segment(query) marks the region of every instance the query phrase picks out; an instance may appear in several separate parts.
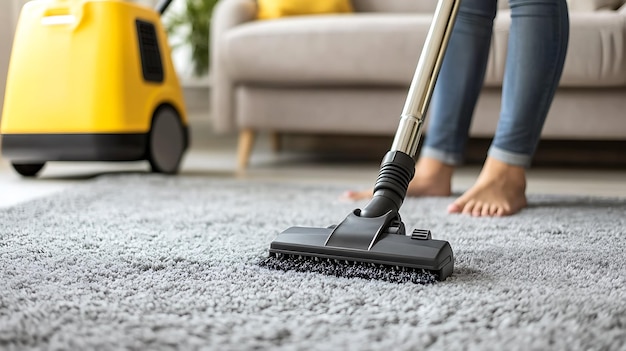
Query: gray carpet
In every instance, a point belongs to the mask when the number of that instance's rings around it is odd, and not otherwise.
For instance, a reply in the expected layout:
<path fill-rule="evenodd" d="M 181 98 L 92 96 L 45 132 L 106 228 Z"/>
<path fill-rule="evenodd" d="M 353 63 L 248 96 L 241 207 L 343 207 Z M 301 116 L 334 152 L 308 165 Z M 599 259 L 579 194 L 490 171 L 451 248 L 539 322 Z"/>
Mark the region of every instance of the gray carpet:
<path fill-rule="evenodd" d="M 145 350 L 191 349 L 222 350 L 415 350 L 423 349 L 530 350 L 626 350 L 626 200 L 558 197 L 530 197 L 530 208 L 511 218 L 481 219 L 444 214 L 450 199 L 409 199 L 402 210 L 407 227 L 431 228 L 435 237 L 450 241 L 457 257 L 455 274 L 445 282 L 428 285 L 406 284 L 339 278 L 309 273 L 271 271 L 255 265 L 266 256 L 269 243 L 278 232 L 292 225 L 326 226 L 339 220 L 356 205 L 335 201 L 343 187 L 260 183 L 198 177 L 171 178 L 149 175 L 101 176 L 67 192 L 0 211 L 0 349 Z"/>

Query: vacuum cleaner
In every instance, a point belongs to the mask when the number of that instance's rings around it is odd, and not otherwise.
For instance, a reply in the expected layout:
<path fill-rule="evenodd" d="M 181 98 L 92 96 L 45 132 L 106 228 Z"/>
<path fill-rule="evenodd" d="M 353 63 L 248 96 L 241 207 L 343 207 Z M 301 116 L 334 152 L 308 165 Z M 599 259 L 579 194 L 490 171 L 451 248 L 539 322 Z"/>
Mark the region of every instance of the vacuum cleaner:
<path fill-rule="evenodd" d="M 172 63 L 166 34 L 159 17 L 167 8 L 172 0 L 161 0 L 156 10 L 121 0 L 34 0 L 25 4 L 20 14 L 11 55 L 0 131 L 2 142 L 2 154 L 19 174 L 29 177 L 36 176 L 48 161 L 129 161 L 148 160 L 153 171 L 170 174 L 177 172 L 183 155 L 189 144 L 189 133 L 182 90 Z"/>
<path fill-rule="evenodd" d="M 355 209 L 337 225 L 332 225 L 326 228 L 292 227 L 280 233 L 270 245 L 269 256 L 261 266 L 284 270 L 314 271 L 341 276 L 372 278 L 403 282 L 410 281 L 423 283 L 432 280 L 444 280 L 453 273 L 454 258 L 451 246 L 447 241 L 434 240 L 429 230 L 416 229 L 408 234 L 399 212 L 406 195 L 408 186 L 414 175 L 418 147 L 429 103 L 458 11 L 460 0 L 439 0 L 408 94 L 397 131 L 390 151 L 383 158 L 379 174 L 374 187 L 372 200 L 362 209 Z"/>

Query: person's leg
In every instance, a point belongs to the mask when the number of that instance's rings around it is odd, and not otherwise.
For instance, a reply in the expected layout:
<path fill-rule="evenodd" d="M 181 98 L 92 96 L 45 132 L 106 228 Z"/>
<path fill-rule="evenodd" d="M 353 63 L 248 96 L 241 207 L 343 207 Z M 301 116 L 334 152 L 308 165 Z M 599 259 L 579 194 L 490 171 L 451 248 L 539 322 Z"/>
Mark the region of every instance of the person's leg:
<path fill-rule="evenodd" d="M 488 61 L 493 25 L 497 7 L 497 2 L 493 0 L 462 0 L 460 6 L 459 11 L 436 84 L 430 106 L 429 123 L 420 156 L 437 160 L 449 166 L 455 166 L 462 163 L 466 143 L 474 109 L 481 90 Z"/>
<path fill-rule="evenodd" d="M 483 169 L 475 185 L 449 207 L 449 212 L 461 212 L 479 216 L 507 215 L 515 213 L 526 206 L 525 188 L 526 184 L 525 168 L 529 166 L 540 138 L 541 131 L 561 75 L 564 63 L 569 35 L 569 21 L 566 0 L 510 0 L 512 22 L 509 37 L 509 42 L 503 87 L 502 108 L 499 123 Z"/>
<path fill-rule="evenodd" d="M 416 166 L 416 173 L 407 190 L 407 196 L 448 196 L 451 192 L 451 180 L 454 167 L 461 162 L 474 108 L 483 83 L 489 53 L 493 23 L 496 12 L 497 4 L 495 0 L 462 0 L 459 11 L 436 84 L 431 103 L 428 127 L 421 153 Z M 358 192 L 350 191 L 345 193 L 344 197 L 355 200 L 372 197 L 372 190 Z"/>

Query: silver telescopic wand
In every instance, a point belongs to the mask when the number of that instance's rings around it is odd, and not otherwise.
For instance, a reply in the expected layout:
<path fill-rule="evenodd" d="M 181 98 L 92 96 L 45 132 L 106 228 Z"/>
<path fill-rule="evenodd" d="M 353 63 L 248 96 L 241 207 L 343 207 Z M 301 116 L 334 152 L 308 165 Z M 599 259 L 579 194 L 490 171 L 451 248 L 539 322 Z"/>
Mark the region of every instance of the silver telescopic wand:
<path fill-rule="evenodd" d="M 400 151 L 415 159 L 426 116 L 427 110 L 452 30 L 461 0 L 439 0 L 418 64 L 409 90 L 408 96 L 401 115 L 401 119 L 390 151 Z"/>

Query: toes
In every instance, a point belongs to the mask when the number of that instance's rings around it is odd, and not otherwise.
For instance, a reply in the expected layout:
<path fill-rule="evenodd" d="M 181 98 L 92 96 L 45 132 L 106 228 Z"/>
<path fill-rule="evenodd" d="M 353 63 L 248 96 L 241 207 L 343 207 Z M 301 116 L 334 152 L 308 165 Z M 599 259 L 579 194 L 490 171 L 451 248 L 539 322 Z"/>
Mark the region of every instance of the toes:
<path fill-rule="evenodd" d="M 483 205 L 483 203 L 479 201 L 477 201 L 473 207 L 471 212 L 472 216 L 478 217 L 481 216 Z"/>
<path fill-rule="evenodd" d="M 462 213 L 470 215 L 476 217 L 482 217 L 505 216 L 511 213 L 508 206 L 503 206 L 496 204 L 490 204 L 475 200 L 469 200 L 466 204 L 462 210 Z"/>
<path fill-rule="evenodd" d="M 346 191 L 339 197 L 343 200 L 356 201 L 366 199 L 368 199 L 372 197 L 372 192 L 370 191 L 359 191 L 361 192 L 353 191 Z"/>
<path fill-rule="evenodd" d="M 458 199 L 448 206 L 448 213 L 456 213 L 461 214 L 461 213 L 465 214 L 468 204 L 463 198 L 458 198 Z"/>
<path fill-rule="evenodd" d="M 447 209 L 448 213 L 461 213 L 464 207 L 456 202 L 455 202 L 451 204 L 450 204 Z"/>
<path fill-rule="evenodd" d="M 471 215 L 474 207 L 476 203 L 474 200 L 469 200 L 463 207 L 462 213 L 464 214 Z"/>
<path fill-rule="evenodd" d="M 356 197 L 356 192 L 352 191 L 345 191 L 340 195 L 340 199 L 343 200 L 354 200 L 355 195 Z"/>
<path fill-rule="evenodd" d="M 499 205 L 498 216 L 507 216 L 513 214 L 514 212 L 509 204 L 504 204 L 500 206 Z"/>
<path fill-rule="evenodd" d="M 489 216 L 496 216 L 499 208 L 496 204 L 491 204 L 491 206 L 489 208 Z"/>
<path fill-rule="evenodd" d="M 484 204 L 482 208 L 481 215 L 482 217 L 486 217 L 491 216 L 490 212 L 491 208 L 491 205 L 489 204 Z"/>
<path fill-rule="evenodd" d="M 505 212 L 504 214 L 504 210 L 503 208 L 498 206 L 496 210 L 495 216 L 502 217 L 500 216 L 504 216 Z"/>
<path fill-rule="evenodd" d="M 463 198 L 460 198 L 448 206 L 448 212 L 451 213 L 460 213 L 465 214 L 472 215 L 472 210 L 475 204 L 474 200 L 465 201 Z"/>
<path fill-rule="evenodd" d="M 485 201 L 485 199 L 473 199 L 466 194 L 449 205 L 447 209 L 448 213 L 459 213 L 476 217 L 483 217 L 506 216 L 510 215 L 516 212 L 513 206 L 505 202 L 503 203 L 496 201 Z"/>

